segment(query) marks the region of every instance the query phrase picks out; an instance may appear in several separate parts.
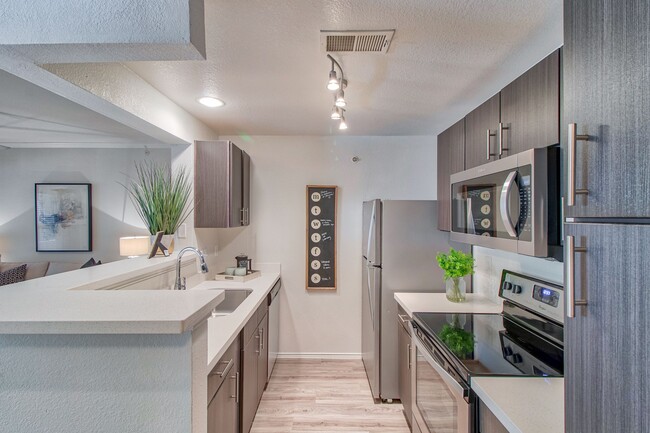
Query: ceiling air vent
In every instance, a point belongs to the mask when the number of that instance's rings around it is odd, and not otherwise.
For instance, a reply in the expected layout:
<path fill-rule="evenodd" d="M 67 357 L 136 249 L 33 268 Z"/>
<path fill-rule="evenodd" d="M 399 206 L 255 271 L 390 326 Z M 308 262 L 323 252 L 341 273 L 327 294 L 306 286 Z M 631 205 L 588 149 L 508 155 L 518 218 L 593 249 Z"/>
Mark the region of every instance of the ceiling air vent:
<path fill-rule="evenodd" d="M 339 53 L 348 52 L 367 52 L 386 53 L 394 36 L 395 30 L 386 30 L 384 31 L 321 31 L 321 46 L 325 52 L 335 52 Z"/>

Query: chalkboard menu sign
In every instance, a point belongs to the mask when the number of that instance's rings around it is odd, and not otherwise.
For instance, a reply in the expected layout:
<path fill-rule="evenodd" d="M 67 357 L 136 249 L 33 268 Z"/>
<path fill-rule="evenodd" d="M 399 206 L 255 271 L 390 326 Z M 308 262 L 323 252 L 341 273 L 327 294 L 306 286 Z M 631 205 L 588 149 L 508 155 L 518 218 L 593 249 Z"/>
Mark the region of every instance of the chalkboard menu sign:
<path fill-rule="evenodd" d="M 307 289 L 336 290 L 336 224 L 337 202 L 337 186 L 326 186 L 308 185 L 307 190 L 307 206 L 306 210 L 307 216 L 307 240 L 306 281 Z"/>

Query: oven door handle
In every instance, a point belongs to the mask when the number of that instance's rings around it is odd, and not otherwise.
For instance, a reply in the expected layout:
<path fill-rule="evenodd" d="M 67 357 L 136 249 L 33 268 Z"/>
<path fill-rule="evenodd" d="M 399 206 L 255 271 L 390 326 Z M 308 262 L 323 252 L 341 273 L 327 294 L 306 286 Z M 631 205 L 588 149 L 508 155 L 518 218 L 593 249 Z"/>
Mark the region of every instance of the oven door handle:
<path fill-rule="evenodd" d="M 513 187 L 516 183 L 516 180 L 518 173 L 517 171 L 511 171 L 508 175 L 503 185 L 500 197 L 500 215 L 502 220 L 509 235 L 516 238 L 518 236 L 516 228 L 512 221 L 510 214 L 510 200 L 509 200 Z"/>
<path fill-rule="evenodd" d="M 421 352 L 425 359 L 440 376 L 451 391 L 462 396 L 465 401 L 469 402 L 469 387 L 456 381 L 438 362 L 436 362 L 431 354 L 421 341 L 419 337 L 416 337 L 415 340 L 417 348 Z"/>

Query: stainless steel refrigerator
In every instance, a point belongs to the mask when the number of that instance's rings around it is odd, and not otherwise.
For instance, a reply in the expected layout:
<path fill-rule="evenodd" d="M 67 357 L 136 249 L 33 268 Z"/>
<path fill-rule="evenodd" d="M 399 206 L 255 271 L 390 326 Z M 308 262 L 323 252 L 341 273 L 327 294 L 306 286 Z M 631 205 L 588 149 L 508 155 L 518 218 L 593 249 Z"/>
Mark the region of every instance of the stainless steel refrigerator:
<path fill-rule="evenodd" d="M 374 399 L 386 400 L 399 398 L 398 383 L 398 325 L 396 319 L 397 305 L 393 295 L 397 292 L 444 292 L 443 271 L 438 267 L 435 257 L 438 252 L 446 252 L 450 249 L 449 233 L 437 230 L 437 201 L 378 200 L 363 202 L 362 339 L 362 358 Z M 454 244 L 455 248 L 467 251 L 467 246 Z"/>

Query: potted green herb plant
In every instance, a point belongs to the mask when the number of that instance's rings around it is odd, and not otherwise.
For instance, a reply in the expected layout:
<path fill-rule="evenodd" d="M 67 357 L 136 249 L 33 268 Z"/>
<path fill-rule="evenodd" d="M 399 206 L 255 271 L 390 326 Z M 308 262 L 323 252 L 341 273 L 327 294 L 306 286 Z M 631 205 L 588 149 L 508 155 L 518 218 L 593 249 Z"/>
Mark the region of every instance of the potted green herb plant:
<path fill-rule="evenodd" d="M 162 243 L 168 248 L 169 252 L 173 252 L 174 235 L 179 227 L 187 218 L 192 211 L 191 200 L 192 187 L 189 176 L 184 166 L 172 171 L 169 165 L 165 164 L 149 162 L 135 164 L 136 176 L 128 182 L 125 186 L 137 211 L 153 238 L 159 230 L 164 232 Z"/>
<path fill-rule="evenodd" d="M 446 296 L 449 301 L 454 302 L 464 302 L 466 298 L 466 282 L 464 277 L 474 272 L 474 259 L 471 254 L 466 254 L 460 251 L 450 248 L 449 254 L 439 253 L 436 257 L 437 261 L 440 267 L 444 272 L 444 276 L 446 283 Z"/>

